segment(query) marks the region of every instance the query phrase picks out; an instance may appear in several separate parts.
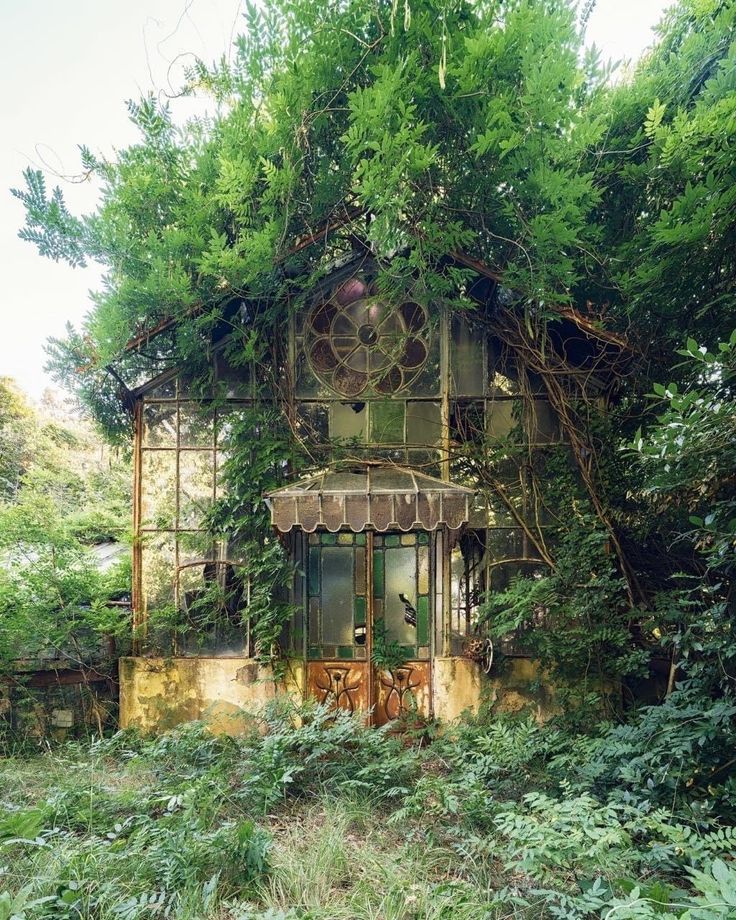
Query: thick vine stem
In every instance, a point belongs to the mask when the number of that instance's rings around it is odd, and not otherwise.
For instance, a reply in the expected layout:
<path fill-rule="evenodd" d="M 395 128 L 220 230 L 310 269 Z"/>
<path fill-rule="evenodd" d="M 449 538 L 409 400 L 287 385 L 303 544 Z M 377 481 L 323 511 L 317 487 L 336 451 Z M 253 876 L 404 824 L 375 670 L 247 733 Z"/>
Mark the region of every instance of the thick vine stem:
<path fill-rule="evenodd" d="M 617 349 L 613 354 L 602 348 L 591 367 L 582 372 L 551 346 L 544 320 L 527 325 L 524 319 L 505 309 L 495 319 L 495 330 L 502 340 L 520 361 L 521 365 L 538 375 L 543 382 L 548 399 L 558 418 L 569 444 L 578 469 L 596 515 L 607 532 L 625 583 L 628 601 L 632 608 L 642 604 L 648 607 L 648 599 L 633 568 L 630 564 L 600 493 L 595 473 L 599 463 L 595 446 L 589 435 L 589 428 L 578 406 L 584 407 L 588 416 L 596 400 L 600 398 L 601 380 L 609 382 L 620 374 L 621 354 Z"/>

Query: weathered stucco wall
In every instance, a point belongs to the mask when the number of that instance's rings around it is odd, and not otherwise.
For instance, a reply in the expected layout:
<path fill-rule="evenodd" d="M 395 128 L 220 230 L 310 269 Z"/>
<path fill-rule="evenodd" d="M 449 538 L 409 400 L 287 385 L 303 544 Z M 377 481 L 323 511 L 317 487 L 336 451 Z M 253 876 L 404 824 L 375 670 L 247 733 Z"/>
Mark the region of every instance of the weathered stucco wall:
<path fill-rule="evenodd" d="M 463 658 L 435 658 L 434 685 L 434 714 L 440 721 L 447 722 L 459 718 L 464 711 L 477 713 L 482 703 L 488 705 L 491 710 L 498 713 L 521 712 L 530 712 L 541 722 L 554 716 L 559 710 L 555 703 L 555 689 L 551 679 L 536 661 L 525 658 L 507 658 L 497 664 L 489 677 L 483 675 L 478 664 Z"/>
<path fill-rule="evenodd" d="M 436 658 L 434 662 L 434 684 L 433 689 L 435 718 L 445 722 L 456 720 L 466 710 L 476 714 L 480 705 L 483 687 L 480 667 L 472 660 L 456 657 Z"/>
<path fill-rule="evenodd" d="M 120 727 L 134 726 L 145 732 L 163 731 L 185 721 L 204 720 L 217 732 L 239 734 L 251 724 L 252 714 L 278 693 L 287 693 L 297 700 L 301 699 L 304 686 L 304 664 L 298 660 L 290 661 L 286 681 L 276 684 L 269 669 L 260 667 L 255 660 L 246 658 L 142 658 L 120 659 Z M 475 714 L 484 703 L 495 713 L 530 711 L 540 723 L 559 712 L 553 683 L 537 662 L 524 658 L 508 658 L 499 663 L 490 676 L 484 676 L 475 662 L 459 657 L 435 659 L 433 679 L 433 714 L 441 722 L 450 722 L 460 717 L 465 710 Z"/>
<path fill-rule="evenodd" d="M 217 732 L 236 734 L 243 732 L 251 722 L 251 715 L 280 690 L 300 698 L 303 681 L 303 670 L 300 662 L 292 662 L 285 683 L 276 685 L 269 669 L 259 666 L 256 660 L 245 658 L 138 658 L 120 659 L 120 727 L 136 727 L 144 732 L 163 731 L 183 722 L 203 719 Z"/>

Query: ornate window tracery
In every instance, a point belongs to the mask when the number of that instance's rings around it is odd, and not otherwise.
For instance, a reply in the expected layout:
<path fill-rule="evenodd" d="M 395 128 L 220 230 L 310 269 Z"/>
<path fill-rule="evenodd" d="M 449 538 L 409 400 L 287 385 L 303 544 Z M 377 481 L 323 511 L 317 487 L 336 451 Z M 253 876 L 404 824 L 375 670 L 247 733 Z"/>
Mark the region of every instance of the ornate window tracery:
<path fill-rule="evenodd" d="M 342 285 L 329 297 L 316 304 L 308 314 L 305 326 L 305 350 L 312 372 L 324 384 L 339 394 L 350 398 L 366 395 L 388 396 L 399 392 L 410 385 L 424 368 L 430 353 L 432 333 L 426 310 L 418 303 L 407 301 L 395 307 L 386 304 L 377 297 L 373 286 L 361 278 L 353 277 Z"/>

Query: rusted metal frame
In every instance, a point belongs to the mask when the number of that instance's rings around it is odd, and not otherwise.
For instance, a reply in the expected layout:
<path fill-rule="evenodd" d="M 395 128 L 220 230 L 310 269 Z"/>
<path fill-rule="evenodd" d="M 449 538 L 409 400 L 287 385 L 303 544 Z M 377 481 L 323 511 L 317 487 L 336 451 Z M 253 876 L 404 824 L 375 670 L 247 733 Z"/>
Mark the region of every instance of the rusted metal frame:
<path fill-rule="evenodd" d="M 437 608 L 436 565 L 436 531 L 429 535 L 428 549 L 429 555 L 429 610 L 430 614 L 429 631 L 429 665 L 428 672 L 430 676 L 429 699 L 429 717 L 434 718 L 434 695 L 433 691 L 435 679 L 436 643 L 436 626 L 438 613 Z M 441 608 L 439 613 L 441 617 Z"/>
<path fill-rule="evenodd" d="M 450 370 L 449 349 L 449 338 L 450 334 L 449 319 L 446 309 L 442 308 L 440 319 L 440 373 L 441 383 L 440 390 L 442 437 L 442 457 L 441 462 L 442 478 L 449 481 L 450 477 L 450 435 L 449 424 L 450 420 L 449 403 L 449 374 Z"/>
<path fill-rule="evenodd" d="M 375 720 L 374 706 L 376 701 L 375 684 L 376 675 L 373 660 L 374 594 L 373 571 L 374 535 L 373 530 L 367 530 L 366 535 L 366 646 L 368 693 L 368 705 L 367 724 L 373 725 Z"/>
<path fill-rule="evenodd" d="M 179 601 L 179 544 L 180 502 L 180 459 L 181 437 L 181 401 L 178 397 L 176 409 L 176 446 L 175 469 L 175 498 L 174 521 L 175 528 L 174 543 L 174 565 L 175 569 L 174 594 L 174 602 L 178 609 Z M 174 636 L 172 644 L 172 651 L 175 656 L 179 649 L 178 637 Z M 177 397 L 181 396 L 177 384 Z"/>
<path fill-rule="evenodd" d="M 309 565 L 309 544 L 307 535 L 302 530 L 298 535 L 301 541 L 302 553 L 301 558 L 303 574 L 299 577 L 303 579 L 302 596 L 303 617 L 302 622 L 302 648 L 303 668 L 302 693 L 304 702 L 308 696 L 308 654 L 309 632 L 309 583 L 308 579 Z"/>
<path fill-rule="evenodd" d="M 29 673 L 29 677 L 24 677 L 16 682 L 28 688 L 37 689 L 47 688 L 57 685 L 63 686 L 83 684 L 106 683 L 112 688 L 117 684 L 116 678 L 111 674 L 102 672 L 94 668 L 82 668 L 76 669 L 41 669 Z"/>
<path fill-rule="evenodd" d="M 133 638 L 132 643 L 132 651 L 134 655 L 140 654 L 140 642 L 138 631 L 143 624 L 145 613 L 143 609 L 142 580 L 141 516 L 141 505 L 142 415 L 143 403 L 137 399 L 134 410 L 133 488 L 132 517 L 133 542 L 132 553 L 132 576 L 131 595 Z"/>
<path fill-rule="evenodd" d="M 442 656 L 446 658 L 451 657 L 451 558 L 451 551 L 449 535 L 449 530 L 445 524 L 442 528 L 442 583 L 443 587 L 442 594 L 442 627 L 443 641 Z"/>

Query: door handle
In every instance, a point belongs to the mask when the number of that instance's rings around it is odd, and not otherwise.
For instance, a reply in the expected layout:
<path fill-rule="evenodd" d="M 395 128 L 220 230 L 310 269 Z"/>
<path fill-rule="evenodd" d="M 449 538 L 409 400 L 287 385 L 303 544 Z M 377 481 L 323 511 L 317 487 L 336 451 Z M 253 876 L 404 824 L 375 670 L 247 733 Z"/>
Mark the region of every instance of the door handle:
<path fill-rule="evenodd" d="M 399 593 L 399 598 L 405 607 L 404 619 L 406 623 L 415 628 L 417 623 L 417 611 L 410 601 L 404 593 Z"/>

